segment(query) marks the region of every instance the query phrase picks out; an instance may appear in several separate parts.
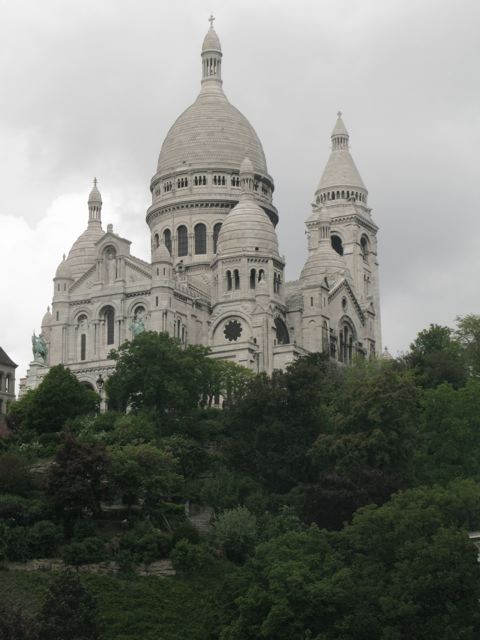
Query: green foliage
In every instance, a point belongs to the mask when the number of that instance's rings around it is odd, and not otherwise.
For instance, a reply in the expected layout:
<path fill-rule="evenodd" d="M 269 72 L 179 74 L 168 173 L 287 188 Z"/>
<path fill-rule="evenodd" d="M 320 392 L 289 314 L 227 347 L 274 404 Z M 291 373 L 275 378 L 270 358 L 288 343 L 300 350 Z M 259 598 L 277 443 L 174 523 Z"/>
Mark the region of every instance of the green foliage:
<path fill-rule="evenodd" d="M 430 484 L 438 482 L 447 482 L 456 478 L 469 478 L 480 480 L 480 382 L 475 378 L 469 380 L 465 387 L 456 390 L 452 386 L 444 384 L 427 392 L 423 402 L 424 406 L 421 424 L 421 446 L 418 450 L 416 460 L 417 482 Z"/>
<path fill-rule="evenodd" d="M 225 553 L 228 559 L 237 562 L 243 562 L 253 551 L 257 536 L 257 524 L 256 517 L 245 507 L 238 507 L 224 512 L 214 521 L 212 537 L 214 544 Z"/>
<path fill-rule="evenodd" d="M 116 447 L 111 450 L 112 469 L 111 474 L 113 490 L 122 496 L 123 502 L 130 506 L 138 503 L 141 507 L 143 512 L 157 521 L 166 515 L 173 513 L 177 510 L 172 500 L 181 493 L 181 477 L 177 472 L 177 464 L 171 453 L 149 444 L 129 445 L 122 447 Z"/>
<path fill-rule="evenodd" d="M 7 560 L 14 561 L 23 561 L 28 559 L 54 556 L 62 537 L 60 529 L 53 523 L 49 521 L 38 521 L 33 526 L 29 527 L 0 523 L 0 556 Z"/>
<path fill-rule="evenodd" d="M 195 407 L 204 391 L 206 365 L 208 349 L 198 346 L 183 347 L 179 341 L 171 338 L 166 333 L 143 332 L 130 342 L 125 343 L 116 351 L 112 352 L 112 356 L 116 361 L 116 369 L 106 383 L 106 389 L 112 406 L 123 410 L 128 406 L 134 409 L 153 408 L 159 415 L 186 412 Z"/>
<path fill-rule="evenodd" d="M 21 607 L 13 605 L 6 605 L 0 602 L 0 640 L 39 640 L 39 628 L 34 618 L 23 610 Z"/>
<path fill-rule="evenodd" d="M 86 537 L 80 542 L 72 542 L 71 544 L 63 546 L 60 551 L 61 556 L 65 563 L 74 566 L 79 566 L 83 564 L 99 563 L 110 558 L 105 545 L 105 541 L 97 537 Z"/>
<path fill-rule="evenodd" d="M 463 317 L 457 317 L 457 328 L 455 332 L 455 336 L 463 350 L 465 362 L 475 376 L 480 374 L 480 315 L 469 314 Z"/>
<path fill-rule="evenodd" d="M 478 599 L 480 592 L 479 573 L 475 548 L 461 528 L 463 522 L 443 507 L 449 492 L 438 493 L 435 489 L 402 493 L 382 507 L 366 507 L 359 511 L 351 523 L 340 533 L 328 533 L 313 526 L 305 531 L 292 531 L 258 545 L 254 558 L 245 568 L 244 591 L 236 600 L 237 608 L 232 621 L 221 634 L 222 640 L 251 640 L 260 637 L 270 640 L 303 640 L 308 637 L 335 640 L 339 638 L 404 638 L 452 640 L 456 638 L 475 639 L 480 629 Z"/>
<path fill-rule="evenodd" d="M 27 462 L 24 458 L 14 453 L 6 452 L 0 455 L 0 493 L 9 493 L 23 496 L 28 494 L 31 489 L 32 481 Z"/>
<path fill-rule="evenodd" d="M 11 407 L 10 418 L 15 429 L 28 430 L 41 434 L 61 431 L 67 420 L 82 415 L 93 413 L 98 410 L 98 395 L 84 385 L 80 383 L 73 373 L 62 365 L 58 365 L 51 368 L 36 390 L 28 393 Z"/>
<path fill-rule="evenodd" d="M 460 343 L 455 338 L 454 332 L 448 327 L 432 324 L 429 328 L 420 332 L 415 340 L 410 346 L 410 352 L 406 357 L 407 365 L 415 370 L 421 384 L 426 387 L 433 388 L 444 382 L 449 383 L 458 388 L 465 383 L 467 376 L 467 369 Z"/>
<path fill-rule="evenodd" d="M 183 539 L 187 541 L 192 544 L 198 544 L 200 541 L 200 535 L 198 531 L 190 522 L 191 521 L 186 520 L 179 524 L 175 529 L 173 533 L 172 538 L 173 545 L 176 545 L 176 543 Z"/>
<path fill-rule="evenodd" d="M 100 506 L 100 501 L 106 492 L 107 484 L 107 474 L 109 467 L 109 459 L 103 446 L 96 444 L 81 443 L 70 434 L 66 437 L 63 445 L 59 448 L 48 476 L 47 485 L 47 493 L 57 514 L 63 520 L 66 537 L 70 539 L 75 521 L 83 514 L 98 513 Z"/>
<path fill-rule="evenodd" d="M 175 570 L 182 576 L 188 576 L 200 571 L 208 570 L 208 566 L 213 559 L 205 544 L 197 545 L 190 542 L 186 539 L 182 537 L 176 544 L 171 553 L 171 559 Z"/>
<path fill-rule="evenodd" d="M 96 600 L 81 582 L 78 576 L 70 572 L 64 572 L 55 579 L 50 586 L 46 599 L 40 613 L 41 634 L 42 640 L 99 640 L 102 626 L 100 622 Z"/>

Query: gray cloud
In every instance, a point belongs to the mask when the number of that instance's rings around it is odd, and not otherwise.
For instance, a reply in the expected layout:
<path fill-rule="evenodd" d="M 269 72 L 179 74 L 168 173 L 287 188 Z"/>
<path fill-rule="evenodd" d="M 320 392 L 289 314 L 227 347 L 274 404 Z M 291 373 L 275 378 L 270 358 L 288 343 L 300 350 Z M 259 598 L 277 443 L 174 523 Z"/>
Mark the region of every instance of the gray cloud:
<path fill-rule="evenodd" d="M 384 342 L 394 351 L 406 349 L 417 331 L 430 322 L 451 323 L 457 314 L 480 311 L 480 255 L 477 248 L 480 226 L 475 189 L 479 182 L 480 88 L 478 81 L 480 4 L 474 0 L 422 0 L 273 1 L 227 0 L 217 4 L 217 28 L 224 51 L 224 88 L 230 100 L 249 118 L 261 138 L 276 185 L 275 202 L 280 212 L 279 241 L 288 262 L 288 277 L 297 277 L 305 257 L 304 221 L 329 151 L 329 136 L 340 107 L 351 136 L 352 152 L 369 192 L 374 217 L 379 225 Z M 75 240 L 74 231 L 83 221 L 58 226 L 58 197 L 87 195 L 93 174 L 99 177 L 102 191 L 111 195 L 104 219 L 118 220 L 118 231 L 134 240 L 133 251 L 145 258 L 149 240 L 144 218 L 149 201 L 149 185 L 163 138 L 174 120 L 195 98 L 199 87 L 201 45 L 212 3 L 201 0 L 164 1 L 102 0 L 3 0 L 0 4 L 0 149 L 1 219 L 26 221 L 1 226 L 9 232 L 8 244 L 20 246 L 28 228 L 30 248 L 44 242 L 44 233 L 51 233 L 48 261 L 43 251 L 35 259 L 35 278 L 24 276 L 21 295 L 33 302 L 22 309 L 37 328 L 50 295 L 54 264 Z M 7 313 L 0 314 L 0 342 L 25 364 L 30 341 L 24 327 L 11 330 Z M 14 260 L 34 260 L 20 250 L 1 269 L 13 276 L 26 270 Z M 7 301 L 18 296 L 18 285 L 2 280 L 2 312 Z M 87 214 L 66 208 L 65 218 Z M 57 200 L 54 218 L 48 213 Z M 45 229 L 47 220 L 56 228 Z"/>

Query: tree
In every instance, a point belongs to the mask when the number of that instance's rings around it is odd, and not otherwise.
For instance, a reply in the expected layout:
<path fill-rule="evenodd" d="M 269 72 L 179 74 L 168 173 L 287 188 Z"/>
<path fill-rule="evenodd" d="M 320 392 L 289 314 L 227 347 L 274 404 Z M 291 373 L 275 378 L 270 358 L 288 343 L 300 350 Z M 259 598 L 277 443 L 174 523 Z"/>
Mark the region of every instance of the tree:
<path fill-rule="evenodd" d="M 42 640 L 99 640 L 102 626 L 99 617 L 96 601 L 92 595 L 83 585 L 78 576 L 68 571 L 59 575 L 51 585 L 40 613 L 41 636 Z"/>
<path fill-rule="evenodd" d="M 302 640 L 306 638 L 327 640 L 380 638 L 384 640 L 402 638 L 453 640 L 460 638 L 474 640 L 480 631 L 480 584 L 476 550 L 463 529 L 466 503 L 461 496 L 461 486 L 451 490 L 413 490 L 398 495 L 382 507 L 364 507 L 354 517 L 352 523 L 340 532 L 328 532 L 313 525 L 305 531 L 293 530 L 258 545 L 253 560 L 243 568 L 244 577 L 242 593 L 237 594 L 232 619 L 222 632 L 221 640 Z M 475 500 L 469 503 L 468 509 L 477 508 L 480 488 L 477 484 Z"/>
<path fill-rule="evenodd" d="M 71 537 L 74 525 L 77 519 L 83 514 L 91 515 L 99 511 L 101 499 L 105 496 L 107 488 L 107 477 L 109 466 L 109 458 L 103 445 L 82 443 L 75 439 L 73 435 L 67 434 L 64 443 L 58 450 L 47 478 L 47 494 L 57 514 L 63 521 L 65 534 L 67 538 Z"/>
<path fill-rule="evenodd" d="M 35 390 L 28 393 L 17 402 L 13 404 L 9 416 L 14 429 L 32 430 L 38 433 L 49 433 L 61 431 L 67 420 L 77 416 L 95 413 L 98 409 L 99 396 L 92 390 L 80 383 L 73 373 L 62 365 L 52 367 L 40 384 Z"/>
<path fill-rule="evenodd" d="M 455 334 L 456 338 L 462 347 L 465 355 L 465 361 L 474 375 L 480 375 L 480 315 L 469 314 L 463 317 L 456 317 L 457 327 Z"/>
<path fill-rule="evenodd" d="M 182 479 L 177 470 L 177 462 L 170 453 L 149 444 L 131 445 L 113 448 L 111 453 L 112 465 L 111 470 L 112 488 L 120 494 L 127 505 L 140 504 L 144 512 L 157 519 L 172 511 L 178 510 L 172 502 L 173 498 L 181 494 Z"/>
<path fill-rule="evenodd" d="M 340 528 L 359 506 L 371 503 L 382 504 L 397 490 L 408 486 L 413 472 L 413 459 L 416 447 L 421 395 L 411 374 L 397 371 L 393 367 L 374 364 L 360 363 L 347 371 L 344 385 L 338 389 L 335 399 L 330 406 L 329 418 L 325 423 L 324 431 L 320 434 L 308 453 L 310 463 L 316 474 L 315 481 L 295 488 L 290 495 L 290 499 L 307 521 L 314 521 L 329 528 Z"/>
<path fill-rule="evenodd" d="M 470 378 L 464 388 L 454 389 L 451 385 L 443 384 L 426 392 L 423 401 L 422 417 L 420 421 L 419 447 L 417 448 L 415 464 L 416 468 L 416 479 L 418 483 L 446 483 L 457 478 L 469 478 L 480 480 L 480 381 L 475 378 Z"/>
<path fill-rule="evenodd" d="M 18 606 L 3 602 L 0 605 L 0 640 L 39 640 L 39 628 L 34 618 L 28 614 Z"/>
<path fill-rule="evenodd" d="M 243 562 L 253 551 L 257 534 L 257 524 L 255 516 L 245 507 L 237 507 L 223 512 L 213 523 L 213 539 L 216 545 L 225 552 L 226 556 L 231 560 L 237 562 Z"/>
<path fill-rule="evenodd" d="M 8 493 L 23 496 L 27 495 L 32 485 L 32 481 L 26 460 L 17 454 L 7 452 L 0 455 L 0 493 Z"/>
<path fill-rule="evenodd" d="M 428 329 L 421 331 L 415 340 L 410 346 L 410 350 L 405 359 L 406 363 L 416 371 L 422 384 L 426 387 L 435 387 L 444 382 L 448 382 L 457 388 L 465 383 L 467 376 L 467 370 L 460 343 L 456 338 L 453 331 L 449 327 L 431 324 Z"/>
<path fill-rule="evenodd" d="M 208 349 L 192 345 L 185 347 L 177 340 L 165 333 L 143 332 L 131 341 L 123 344 L 117 351 L 113 351 L 111 356 L 116 362 L 116 369 L 106 383 L 106 389 L 112 408 L 124 409 L 128 406 L 135 410 L 142 408 L 152 408 L 160 415 L 172 414 L 176 415 L 187 412 L 197 406 L 200 399 L 207 391 L 205 387 Z"/>

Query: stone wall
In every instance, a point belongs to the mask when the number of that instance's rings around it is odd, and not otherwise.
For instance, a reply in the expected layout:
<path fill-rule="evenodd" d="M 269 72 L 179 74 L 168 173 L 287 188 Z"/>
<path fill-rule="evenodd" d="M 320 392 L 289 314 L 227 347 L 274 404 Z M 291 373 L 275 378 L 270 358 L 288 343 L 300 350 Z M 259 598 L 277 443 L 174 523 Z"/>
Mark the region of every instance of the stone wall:
<path fill-rule="evenodd" d="M 116 574 L 121 570 L 117 562 L 106 562 L 94 564 L 88 564 L 80 565 L 78 568 L 64 563 L 61 559 L 51 558 L 53 559 L 36 559 L 23 562 L 0 562 L 0 569 L 14 571 L 62 571 L 68 569 L 80 572 L 100 574 Z M 135 573 L 140 576 L 150 576 L 163 577 L 172 576 L 176 573 L 170 560 L 166 559 L 156 561 L 152 563 L 143 565 L 136 565 L 134 568 Z"/>

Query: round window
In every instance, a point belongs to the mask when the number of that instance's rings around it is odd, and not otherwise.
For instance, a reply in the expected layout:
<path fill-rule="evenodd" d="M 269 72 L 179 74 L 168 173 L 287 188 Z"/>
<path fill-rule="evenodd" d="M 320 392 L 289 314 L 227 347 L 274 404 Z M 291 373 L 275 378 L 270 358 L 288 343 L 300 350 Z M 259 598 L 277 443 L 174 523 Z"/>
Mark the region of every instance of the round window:
<path fill-rule="evenodd" d="M 225 338 L 230 341 L 236 341 L 241 336 L 242 330 L 242 325 L 236 320 L 231 320 L 225 324 L 224 331 Z"/>

